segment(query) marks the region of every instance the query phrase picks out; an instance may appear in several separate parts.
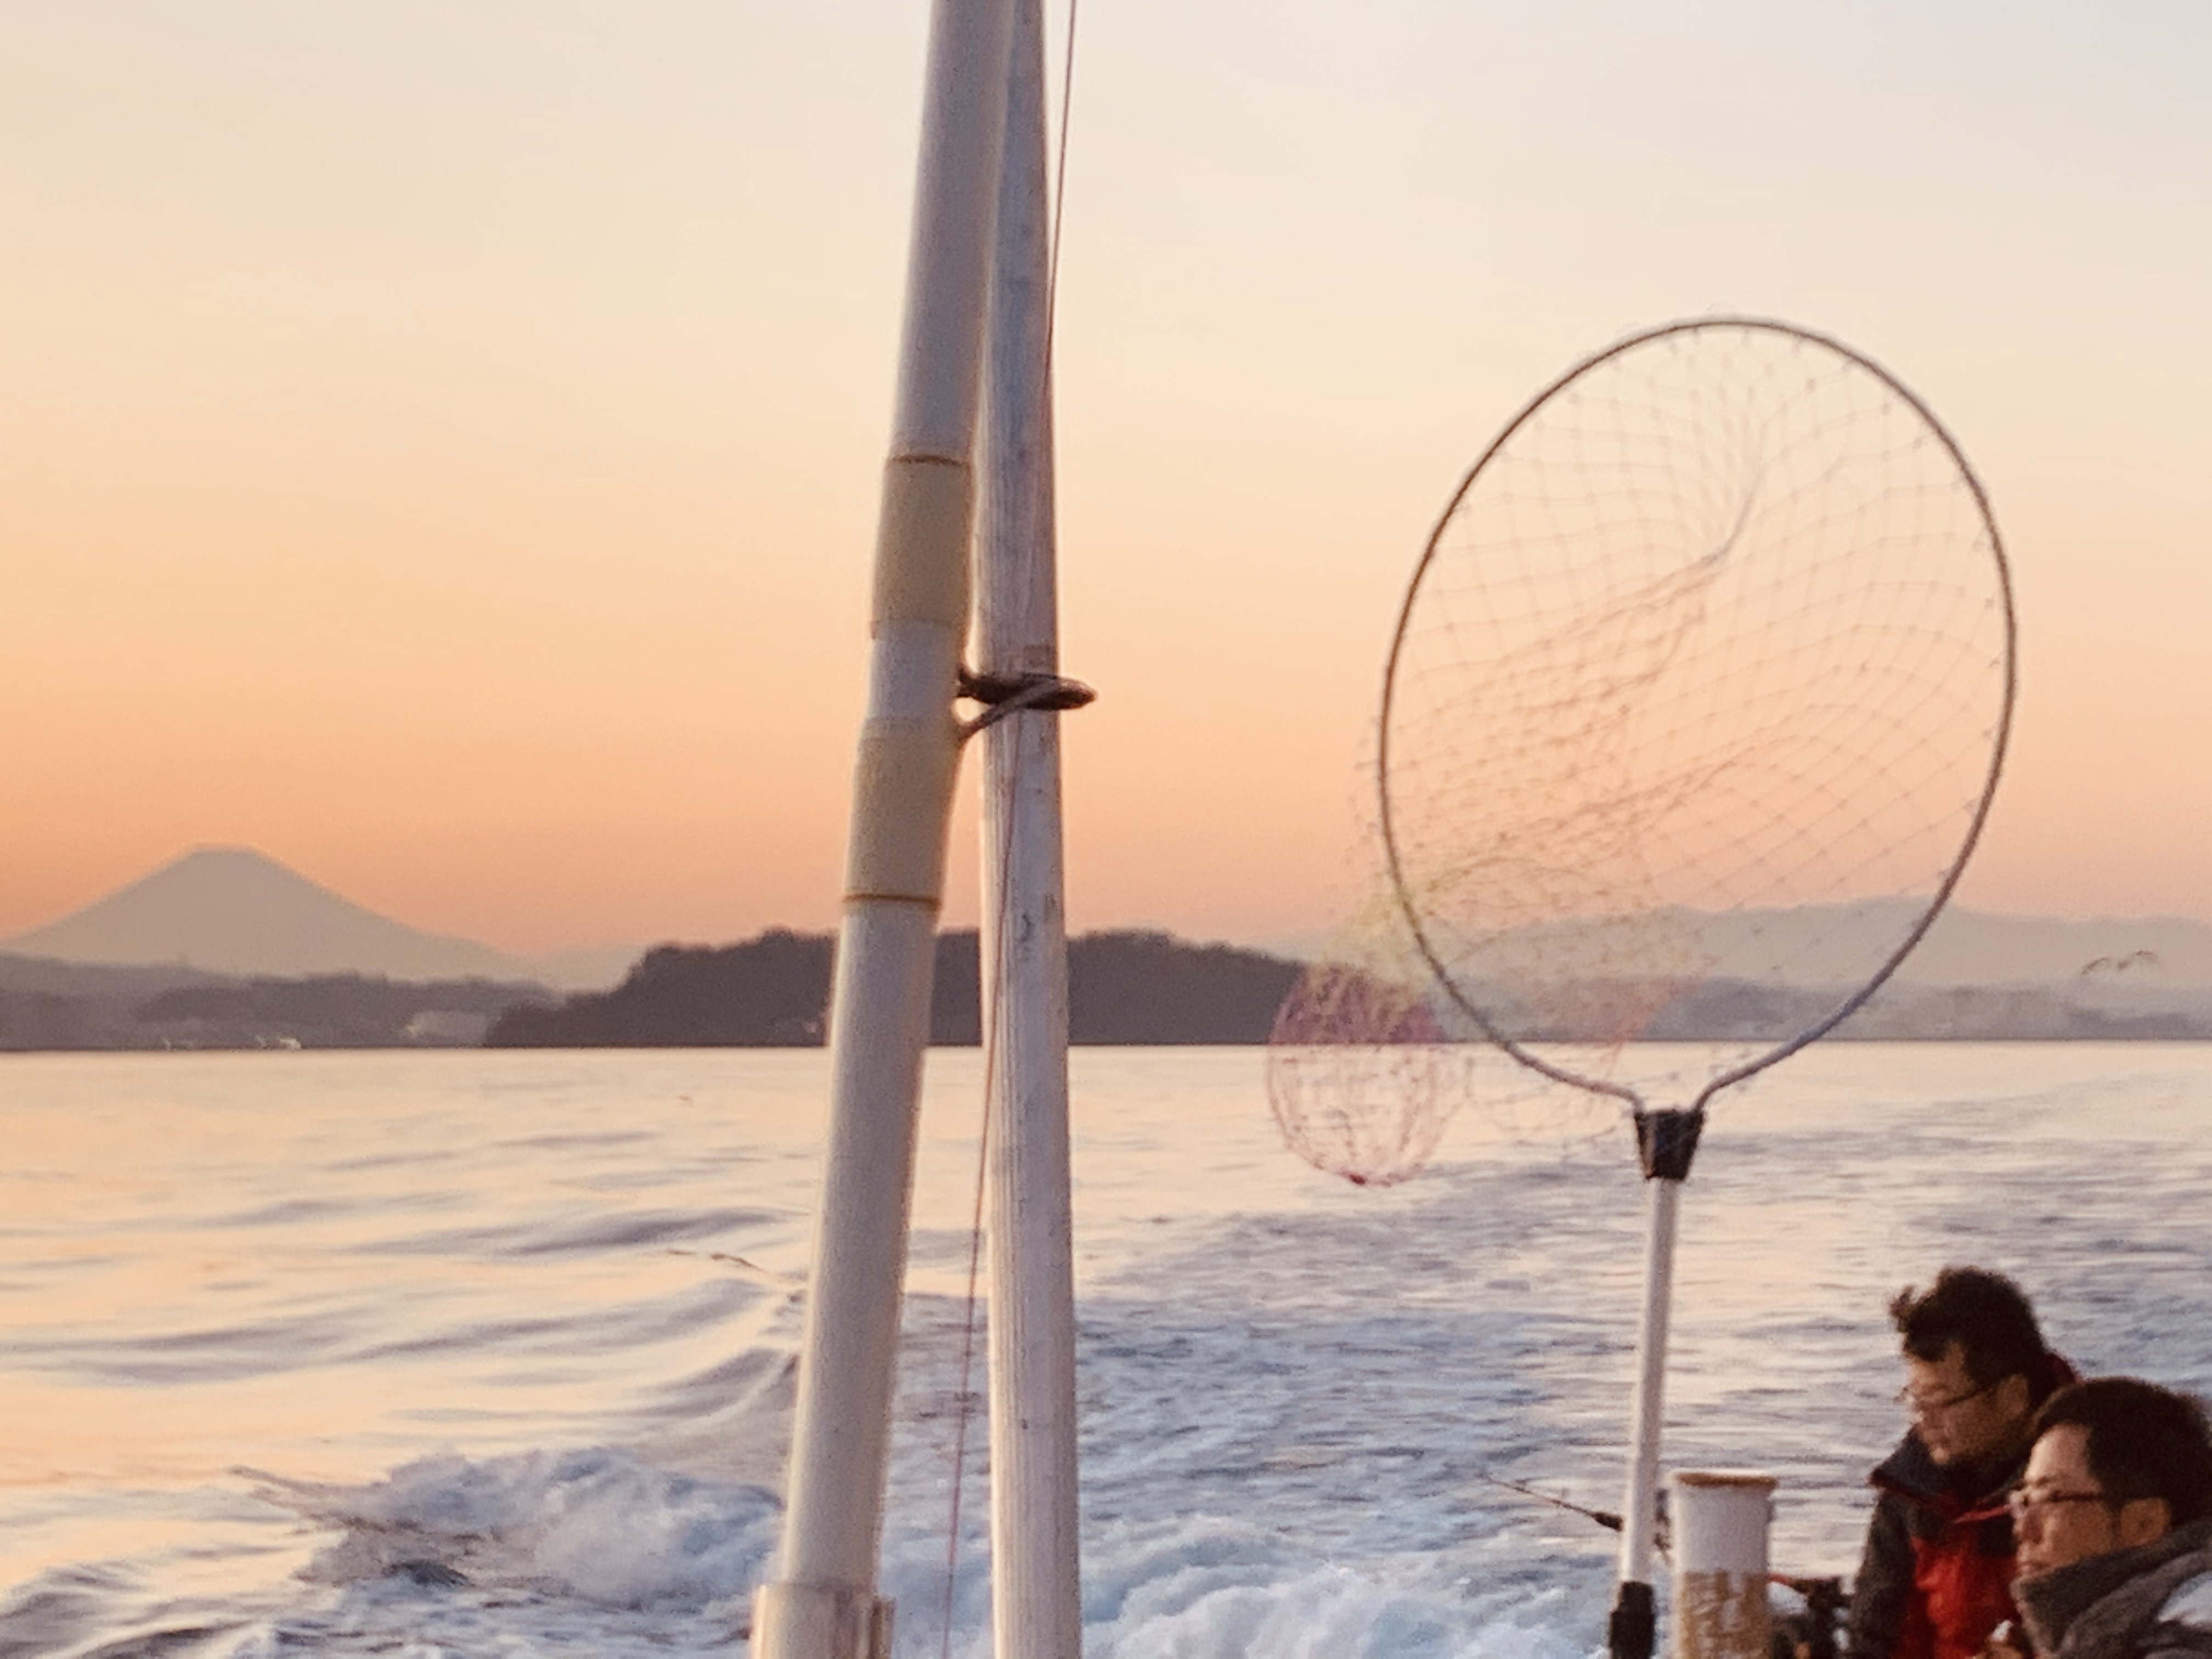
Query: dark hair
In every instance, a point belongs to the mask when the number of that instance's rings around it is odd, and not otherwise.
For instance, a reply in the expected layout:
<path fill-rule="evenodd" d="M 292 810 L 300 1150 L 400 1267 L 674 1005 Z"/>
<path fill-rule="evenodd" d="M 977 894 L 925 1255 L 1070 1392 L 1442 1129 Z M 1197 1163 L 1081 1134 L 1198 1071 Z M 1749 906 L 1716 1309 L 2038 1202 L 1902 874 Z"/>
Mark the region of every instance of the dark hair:
<path fill-rule="evenodd" d="M 2086 1456 L 2090 1471 L 2107 1496 L 2116 1499 L 2163 1498 L 2169 1506 L 2172 1525 L 2179 1526 L 2212 1514 L 2212 1425 L 2197 1399 L 2139 1379 L 2118 1376 L 2092 1379 L 2062 1389 L 2043 1405 L 2035 1418 L 2033 1432 L 2038 1437 L 2057 1426 L 2080 1425 L 2086 1431 Z"/>
<path fill-rule="evenodd" d="M 2002 1274 L 1978 1268 L 1945 1267 L 1925 1293 L 1908 1286 L 1892 1301 L 1889 1310 L 1908 1357 L 1939 1364 L 1956 1342 L 1967 1372 L 1978 1387 L 1989 1388 L 2015 1374 L 2027 1377 L 2033 1400 L 2042 1400 L 2054 1387 L 2054 1371 L 2033 1313 L 2019 1285 Z"/>

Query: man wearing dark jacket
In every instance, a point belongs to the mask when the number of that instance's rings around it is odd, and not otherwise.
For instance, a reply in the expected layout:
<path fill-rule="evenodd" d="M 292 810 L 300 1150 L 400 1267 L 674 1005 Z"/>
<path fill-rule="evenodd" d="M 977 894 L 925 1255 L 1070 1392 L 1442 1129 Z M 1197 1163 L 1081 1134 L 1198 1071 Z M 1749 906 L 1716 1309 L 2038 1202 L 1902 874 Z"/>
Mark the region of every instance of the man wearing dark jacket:
<path fill-rule="evenodd" d="M 2022 1474 L 2038 1407 L 2074 1376 L 2065 1362 L 2046 1349 L 2031 1307 L 2015 1283 L 2001 1274 L 1974 1268 L 1945 1267 L 1926 1292 L 1903 1291 L 1889 1309 L 1901 1340 L 1906 1382 L 1899 1395 L 1913 1424 L 1895 1450 L 1869 1478 L 1879 1493 L 1850 1608 L 1847 1635 L 1850 1659 L 1974 1659 L 1998 1626 L 2015 1616 L 2008 1589 L 2015 1570 L 2014 1532 L 2006 1496 Z"/>
<path fill-rule="evenodd" d="M 2094 1379 L 2059 1391 L 2041 1408 L 2025 1476 L 2010 1500 L 2018 1534 L 2021 1572 L 2014 1592 L 2036 1653 L 2048 1659 L 2201 1659 L 2212 1655 L 2212 1430 L 2196 1400 L 2135 1378 Z"/>

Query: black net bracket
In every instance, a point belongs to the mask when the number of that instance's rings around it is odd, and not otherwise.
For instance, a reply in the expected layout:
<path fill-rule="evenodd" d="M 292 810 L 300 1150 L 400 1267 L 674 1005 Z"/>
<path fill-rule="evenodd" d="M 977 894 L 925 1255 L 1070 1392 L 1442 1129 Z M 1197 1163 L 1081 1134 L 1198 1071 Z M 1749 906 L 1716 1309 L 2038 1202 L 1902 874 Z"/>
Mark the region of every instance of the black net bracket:
<path fill-rule="evenodd" d="M 1682 1182 L 1687 1179 L 1705 1120 L 1703 1109 L 1638 1111 L 1633 1115 L 1640 1163 L 1644 1178 Z"/>
<path fill-rule="evenodd" d="M 1608 1620 L 1607 1650 L 1610 1659 L 1652 1659 L 1656 1635 L 1655 1592 L 1650 1584 L 1628 1582 L 1620 1584 Z"/>
<path fill-rule="evenodd" d="M 1026 710 L 1066 711 L 1084 707 L 1096 699 L 1096 690 L 1080 682 L 1053 674 L 1038 672 L 1001 675 L 979 674 L 963 667 L 958 672 L 957 696 L 984 705 L 982 712 L 960 726 L 963 736 L 971 736 L 1014 714 Z"/>

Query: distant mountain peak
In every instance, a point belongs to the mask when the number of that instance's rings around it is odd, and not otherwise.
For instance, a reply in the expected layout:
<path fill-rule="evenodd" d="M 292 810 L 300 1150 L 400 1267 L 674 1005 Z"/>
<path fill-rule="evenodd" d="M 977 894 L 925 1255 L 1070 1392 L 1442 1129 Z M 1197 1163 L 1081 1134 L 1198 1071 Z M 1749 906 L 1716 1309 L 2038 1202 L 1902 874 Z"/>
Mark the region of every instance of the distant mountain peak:
<path fill-rule="evenodd" d="M 280 880 L 339 897 L 330 889 L 260 849 L 245 845 L 224 843 L 204 843 L 191 847 L 112 896 L 167 879 L 186 877 L 194 880 L 232 876 L 240 879 Z"/>
<path fill-rule="evenodd" d="M 290 976 L 349 973 L 408 979 L 529 976 L 523 962 L 473 941 L 417 930 L 362 906 L 256 848 L 230 844 L 195 847 L 114 892 L 44 927 L 0 942 L 0 951 L 82 963 L 186 965 L 226 974 Z"/>

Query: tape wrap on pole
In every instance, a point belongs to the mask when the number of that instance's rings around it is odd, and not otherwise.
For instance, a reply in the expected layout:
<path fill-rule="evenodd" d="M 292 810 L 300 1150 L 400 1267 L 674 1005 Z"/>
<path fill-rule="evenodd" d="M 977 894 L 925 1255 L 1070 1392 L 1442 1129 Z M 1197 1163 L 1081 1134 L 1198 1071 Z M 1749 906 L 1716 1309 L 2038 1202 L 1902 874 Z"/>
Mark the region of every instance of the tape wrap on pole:
<path fill-rule="evenodd" d="M 847 881 L 847 901 L 892 900 L 936 907 L 939 902 L 945 858 L 945 814 L 958 754 L 957 732 L 949 715 L 940 720 L 878 718 L 869 722 L 860 736 L 856 763 L 855 801 L 866 809 L 851 841 Z M 888 823 L 904 826 L 904 833 L 886 833 L 874 827 Z M 933 835 L 915 834 L 917 826 L 935 825 Z"/>
<path fill-rule="evenodd" d="M 856 762 L 854 824 L 846 880 L 847 902 L 877 899 L 935 906 L 941 901 L 946 822 L 959 757 L 960 735 L 952 707 L 968 611 L 969 544 L 974 500 L 973 475 L 966 464 L 930 457 L 902 455 L 888 465 L 876 556 L 873 610 L 877 675 L 896 678 L 899 691 L 878 697 L 860 737 Z"/>
<path fill-rule="evenodd" d="M 969 544 L 975 495 L 972 470 L 965 461 L 919 454 L 895 456 L 886 466 L 873 573 L 872 623 L 877 630 L 901 622 L 936 623 L 951 632 L 956 646 L 968 626 L 969 602 Z"/>

